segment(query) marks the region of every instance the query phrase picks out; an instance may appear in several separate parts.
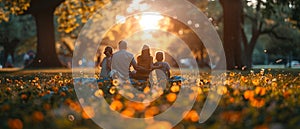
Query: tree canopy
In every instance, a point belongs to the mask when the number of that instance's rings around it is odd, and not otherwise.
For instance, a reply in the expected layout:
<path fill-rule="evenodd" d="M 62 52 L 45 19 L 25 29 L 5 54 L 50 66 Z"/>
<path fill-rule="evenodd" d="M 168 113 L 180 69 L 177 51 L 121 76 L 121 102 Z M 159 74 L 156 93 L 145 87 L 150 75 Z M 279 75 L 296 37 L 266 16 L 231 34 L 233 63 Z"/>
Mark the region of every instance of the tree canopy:
<path fill-rule="evenodd" d="M 300 0 L 249 0 L 245 1 L 241 0 L 220 0 L 220 3 L 213 0 L 189 0 L 208 16 L 210 21 L 214 24 L 219 33 L 223 39 L 227 60 L 227 65 L 229 69 L 240 68 L 244 66 L 251 67 L 252 63 L 252 57 L 255 46 L 259 41 L 261 35 L 267 35 L 272 38 L 283 40 L 289 39 L 295 37 L 287 37 L 279 33 L 277 29 L 280 28 L 287 28 L 297 30 L 299 30 L 300 24 L 299 25 L 300 18 L 299 14 Z M 56 54 L 54 45 L 55 43 L 55 38 L 52 30 L 54 29 L 65 35 L 72 35 L 75 39 L 83 25 L 87 22 L 88 18 L 97 10 L 105 6 L 111 0 L 0 0 L 0 22 L 5 23 L 10 21 L 14 15 L 32 14 L 35 18 L 38 38 L 37 60 L 37 64 L 48 66 L 49 63 L 45 62 L 41 64 L 41 61 L 50 60 L 54 61 L 58 59 L 50 59 L 45 57 L 50 53 L 44 53 L 43 49 L 47 48 L 52 54 Z M 107 34 L 114 36 L 119 30 L 112 30 Z M 167 31 L 173 31 L 177 33 L 179 30 L 172 28 Z M 53 21 L 53 13 L 55 16 L 55 23 Z M 119 39 L 111 37 L 107 39 Z M 295 44 L 298 41 L 293 40 Z M 56 28 L 54 28 L 54 24 L 56 24 Z"/>

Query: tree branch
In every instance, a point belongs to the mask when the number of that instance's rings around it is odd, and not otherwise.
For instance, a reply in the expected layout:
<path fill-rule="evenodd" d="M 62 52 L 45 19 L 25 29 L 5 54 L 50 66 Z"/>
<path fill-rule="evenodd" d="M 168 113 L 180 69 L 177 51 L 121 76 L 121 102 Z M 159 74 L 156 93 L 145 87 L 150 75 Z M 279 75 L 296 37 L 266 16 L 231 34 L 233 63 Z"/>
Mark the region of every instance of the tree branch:
<path fill-rule="evenodd" d="M 266 34 L 270 33 L 276 28 L 280 25 L 278 24 L 277 24 L 273 26 L 269 29 L 267 29 L 259 32 L 262 34 Z"/>
<path fill-rule="evenodd" d="M 262 1 L 261 0 L 257 0 L 256 12 L 258 15 L 258 13 L 261 9 L 261 5 Z"/>
<path fill-rule="evenodd" d="M 271 28 L 260 32 L 260 34 L 270 34 L 268 35 L 273 36 L 278 39 L 283 40 L 293 41 L 293 39 L 288 37 L 280 36 L 274 31 L 275 29 L 276 28 L 280 25 L 278 24 L 275 25 L 271 27 Z"/>
<path fill-rule="evenodd" d="M 255 18 L 249 15 L 244 13 L 244 16 L 249 19 L 253 22 L 257 21 L 256 20 Z"/>
<path fill-rule="evenodd" d="M 248 43 L 247 37 L 245 31 L 243 27 L 242 26 L 241 32 L 242 30 L 241 34 L 242 32 L 242 40 L 244 48 L 247 47 Z"/>
<path fill-rule="evenodd" d="M 260 21 L 258 31 L 260 33 L 262 31 L 263 21 Z"/>
<path fill-rule="evenodd" d="M 293 42 L 293 39 L 288 37 L 280 36 L 274 31 L 271 31 L 271 33 L 269 33 L 270 35 L 275 37 L 276 39 L 285 40 Z"/>

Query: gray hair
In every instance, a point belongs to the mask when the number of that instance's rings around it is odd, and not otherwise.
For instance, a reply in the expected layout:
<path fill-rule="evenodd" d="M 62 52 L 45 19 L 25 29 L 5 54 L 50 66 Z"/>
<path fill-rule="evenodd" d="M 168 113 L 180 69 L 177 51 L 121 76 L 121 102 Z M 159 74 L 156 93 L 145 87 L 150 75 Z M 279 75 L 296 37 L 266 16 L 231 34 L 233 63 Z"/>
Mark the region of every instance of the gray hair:
<path fill-rule="evenodd" d="M 125 49 L 126 51 L 127 47 L 127 42 L 123 40 L 122 39 L 119 43 L 119 48 L 120 50 Z"/>

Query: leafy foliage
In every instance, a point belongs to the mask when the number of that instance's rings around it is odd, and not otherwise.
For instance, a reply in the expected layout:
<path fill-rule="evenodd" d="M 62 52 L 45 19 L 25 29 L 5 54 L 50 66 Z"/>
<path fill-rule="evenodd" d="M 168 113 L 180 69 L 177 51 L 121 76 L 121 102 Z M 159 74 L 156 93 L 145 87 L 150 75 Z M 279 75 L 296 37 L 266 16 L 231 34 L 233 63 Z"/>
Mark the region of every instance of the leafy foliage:
<path fill-rule="evenodd" d="M 59 6 L 58 6 L 54 13 L 54 14 L 58 16 L 57 21 L 59 23 L 58 26 L 58 30 L 59 32 L 70 33 L 82 24 L 86 23 L 89 17 L 96 11 L 101 8 L 111 0 L 66 0 Z"/>
<path fill-rule="evenodd" d="M 0 22 L 2 22 L 2 20 L 6 22 L 10 21 L 9 20 L 10 15 L 19 15 L 24 13 L 30 6 L 30 0 L 0 0 Z"/>
<path fill-rule="evenodd" d="M 98 9 L 101 8 L 111 0 L 65 0 L 62 4 L 58 6 L 54 13 L 54 14 L 58 16 L 57 20 L 58 24 L 58 30 L 59 32 L 70 33 L 82 24 L 86 23 L 88 18 Z M 5 22 L 9 22 L 10 17 L 13 15 L 21 15 L 25 13 L 30 7 L 30 1 L 32 0 L 0 0 L 0 22 L 5 21 Z"/>
<path fill-rule="evenodd" d="M 280 58 L 282 58 L 288 60 L 287 57 L 291 56 L 293 56 L 289 58 L 294 58 L 294 60 L 296 56 L 296 61 L 298 56 L 299 59 L 300 55 L 300 52 L 299 54 L 300 48 L 300 43 L 298 42 L 300 38 L 299 33 L 299 31 L 294 29 L 281 27 L 275 30 L 277 34 L 283 37 L 286 37 L 283 39 L 279 39 L 274 36 L 275 35 L 269 35 L 271 36 L 271 40 L 267 42 L 266 43 L 265 47 L 268 52 L 266 53 L 271 57 L 273 57 L 273 60 Z"/>

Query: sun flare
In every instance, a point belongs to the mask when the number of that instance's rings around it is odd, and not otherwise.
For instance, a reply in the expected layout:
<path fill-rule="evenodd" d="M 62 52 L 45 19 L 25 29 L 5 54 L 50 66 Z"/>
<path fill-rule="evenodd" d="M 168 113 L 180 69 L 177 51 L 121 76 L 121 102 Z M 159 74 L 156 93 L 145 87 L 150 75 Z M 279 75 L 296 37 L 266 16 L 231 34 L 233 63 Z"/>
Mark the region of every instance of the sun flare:
<path fill-rule="evenodd" d="M 159 21 L 163 19 L 163 16 L 159 14 L 144 14 L 139 17 L 138 18 L 140 26 L 143 30 L 154 29 L 158 29 L 160 28 Z"/>

